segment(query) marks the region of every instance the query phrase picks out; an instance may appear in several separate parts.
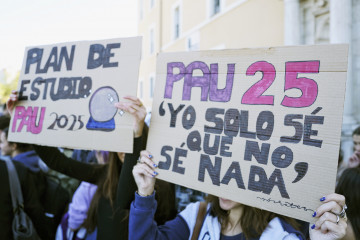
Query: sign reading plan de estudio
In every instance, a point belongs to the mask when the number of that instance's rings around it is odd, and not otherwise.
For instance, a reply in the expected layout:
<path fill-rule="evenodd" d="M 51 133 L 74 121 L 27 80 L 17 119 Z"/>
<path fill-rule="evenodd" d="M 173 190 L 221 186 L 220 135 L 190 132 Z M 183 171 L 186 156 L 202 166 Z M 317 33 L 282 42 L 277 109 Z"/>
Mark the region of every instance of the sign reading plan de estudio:
<path fill-rule="evenodd" d="M 191 188 L 260 208 L 307 221 L 313 221 L 312 214 L 320 204 L 319 200 L 322 196 L 334 192 L 340 140 L 346 78 L 348 45 L 322 45 L 320 46 L 304 46 L 175 53 L 164 53 L 159 55 L 157 61 L 157 75 L 149 137 L 147 149 L 152 153 L 159 167 L 159 178 Z"/>
<path fill-rule="evenodd" d="M 9 140 L 17 142 L 33 143 L 43 145 L 67 147 L 71 148 L 105 150 L 121 152 L 132 152 L 133 140 L 133 120 L 131 115 L 123 112 L 114 107 L 114 103 L 121 101 L 125 95 L 136 95 L 141 49 L 141 37 L 88 41 L 62 43 L 51 45 L 31 47 L 26 48 L 18 86 L 19 101 L 13 112 L 11 122 Z"/>

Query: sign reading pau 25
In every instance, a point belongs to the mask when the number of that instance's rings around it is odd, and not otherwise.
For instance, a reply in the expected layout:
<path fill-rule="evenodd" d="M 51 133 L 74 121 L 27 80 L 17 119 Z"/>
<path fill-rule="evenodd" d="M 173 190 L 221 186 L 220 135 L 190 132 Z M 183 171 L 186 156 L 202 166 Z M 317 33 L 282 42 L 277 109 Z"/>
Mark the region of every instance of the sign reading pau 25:
<path fill-rule="evenodd" d="M 147 149 L 151 152 L 159 167 L 158 178 L 248 205 L 307 221 L 314 221 L 312 215 L 320 203 L 319 199 L 328 194 L 334 192 L 340 140 L 347 68 L 347 45 L 322 45 L 320 46 L 303 46 L 176 53 L 163 53 L 158 56 L 156 84 Z"/>
<path fill-rule="evenodd" d="M 24 60 L 19 81 L 19 101 L 12 116 L 9 139 L 16 142 L 25 142 L 53 146 L 126 152 L 131 152 L 133 135 L 132 128 L 132 117 L 116 108 L 113 103 L 121 101 L 123 96 L 128 95 L 136 96 L 138 73 L 140 60 L 141 42 L 141 37 L 130 38 L 75 42 L 33 47 L 28 47 L 25 51 Z"/>

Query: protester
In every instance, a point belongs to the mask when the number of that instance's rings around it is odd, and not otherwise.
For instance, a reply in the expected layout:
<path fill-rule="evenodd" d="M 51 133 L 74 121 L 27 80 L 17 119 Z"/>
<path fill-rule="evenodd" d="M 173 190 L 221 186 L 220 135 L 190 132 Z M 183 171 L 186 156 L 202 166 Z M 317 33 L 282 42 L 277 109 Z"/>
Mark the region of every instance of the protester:
<path fill-rule="evenodd" d="M 131 171 L 139 156 L 140 150 L 145 147 L 147 134 L 147 127 L 143 125 L 146 112 L 145 108 L 137 97 L 128 96 L 123 98 L 129 101 L 125 102 L 114 103 L 116 107 L 133 115 L 135 120 L 134 129 L 134 145 L 132 154 L 125 154 L 125 160 L 123 165 L 117 154 L 113 154 L 114 158 L 109 158 L 109 163 L 104 165 L 82 163 L 67 157 L 60 153 L 57 148 L 34 145 L 34 148 L 41 158 L 51 168 L 69 176 L 76 178 L 81 181 L 85 181 L 97 185 L 98 187 L 92 199 L 88 212 L 87 217 L 83 225 L 90 233 L 97 228 L 97 239 L 128 239 L 128 219 L 130 204 L 133 199 L 136 186 Z M 156 219 L 161 223 L 174 217 L 175 205 L 174 189 L 172 185 L 164 182 L 159 182 L 159 210 L 156 215 Z M 14 105 L 17 100 L 17 93 L 15 90 L 11 95 L 7 103 L 9 112 L 13 111 Z"/>
<path fill-rule="evenodd" d="M 50 229 L 47 228 L 50 219 L 46 218 L 44 210 L 40 203 L 37 188 L 35 181 L 35 177 L 32 172 L 27 169 L 22 163 L 14 162 L 15 167 L 17 172 L 20 184 L 24 201 L 24 209 L 32 221 L 37 232 L 39 236 L 43 239 L 53 239 L 53 234 Z M 0 160 L 0 206 L 0 239 L 13 239 L 12 228 L 12 223 L 14 216 L 13 207 L 11 197 L 9 182 L 9 177 L 7 167 L 5 161 Z"/>
<path fill-rule="evenodd" d="M 346 232 L 346 236 L 342 240 L 360 240 L 360 206 L 359 208 L 360 200 L 360 168 L 347 168 L 343 173 L 340 178 L 336 187 L 336 193 L 344 195 L 346 199 L 348 223 L 348 227 Z"/>
<path fill-rule="evenodd" d="M 198 239 L 260 239 L 300 239 L 304 239 L 301 233 L 297 230 L 294 221 L 288 218 L 269 212 L 260 210 L 229 200 L 212 196 L 208 200 L 206 216 L 201 228 Z M 155 178 L 158 174 L 150 152 L 142 150 L 140 162 L 133 168 L 133 173 L 138 189 L 135 195 L 135 199 L 131 205 L 129 225 L 129 239 L 133 240 L 142 239 L 172 239 L 190 239 L 193 233 L 199 207 L 199 202 L 188 205 L 174 220 L 167 222 L 162 226 L 157 226 L 157 224 L 153 219 L 153 213 L 156 208 L 155 194 L 154 190 Z M 345 203 L 345 197 L 334 193 L 326 196 L 320 200 L 324 203 L 316 210 L 316 217 L 320 218 L 311 226 L 310 235 L 311 239 L 340 239 L 345 235 L 346 227 L 346 218 L 337 218 L 336 214 L 340 213 Z"/>
<path fill-rule="evenodd" d="M 33 173 L 40 173 L 41 169 L 40 164 L 40 158 L 33 149 L 33 145 L 29 144 L 15 142 L 11 142 L 7 141 L 9 128 L 5 128 L 2 132 L 0 136 L 1 140 L 0 147 L 1 145 L 1 151 L 2 155 L 11 157 L 10 158 L 14 161 L 22 163 L 26 167 Z M 46 180 L 44 174 L 36 174 L 35 180 L 38 190 L 41 199 L 45 191 Z"/>
<path fill-rule="evenodd" d="M 337 176 L 337 181 L 345 170 L 348 168 L 355 168 L 360 166 L 360 126 L 354 130 L 352 134 L 353 144 L 353 151 L 354 151 L 352 155 L 347 161 L 342 160 L 341 147 L 340 148 L 339 160 Z"/>
<path fill-rule="evenodd" d="M 10 142 L 7 140 L 8 136 L 8 133 L 9 129 L 7 128 L 2 131 L 1 137 L 3 141 L 2 142 L 3 146 L 2 147 L 2 154 L 4 155 L 11 156 L 14 161 L 20 162 L 26 166 L 30 171 L 35 172 L 35 173 L 40 171 L 41 169 L 40 164 L 40 160 L 38 156 L 34 150 L 33 151 L 33 146 L 30 144 L 21 143 L 17 142 Z"/>
<path fill-rule="evenodd" d="M 354 153 L 353 154 L 350 158 L 348 162 L 346 167 L 352 168 L 360 166 L 360 127 L 358 127 L 353 131 L 352 135 L 353 143 L 353 149 Z"/>
<path fill-rule="evenodd" d="M 353 130 L 352 134 L 353 144 L 353 149 L 354 153 L 356 151 L 360 151 L 360 126 L 358 127 L 354 130 Z"/>
<path fill-rule="evenodd" d="M 45 216 L 45 212 L 40 202 L 40 199 L 37 182 L 36 184 L 37 177 L 21 163 L 15 161 L 14 165 L 17 171 L 24 201 L 24 209 L 33 222 L 37 232 L 42 239 L 49 239 L 53 238 L 53 233 L 46 227 L 51 223 L 50 219 Z M 0 239 L 12 239 L 12 223 L 14 216 L 10 191 L 8 171 L 5 161 L 0 160 L 0 207 Z M 10 118 L 7 116 L 0 116 L 0 152 L 5 153 L 5 152 L 11 154 L 11 150 L 8 145 L 6 130 L 9 126 Z M 1 155 L 1 159 L 8 156 Z"/>
<path fill-rule="evenodd" d="M 84 239 L 89 240 L 96 239 L 97 233 L 96 228 L 91 234 L 82 226 L 87 217 L 87 213 L 91 202 L 94 195 L 97 189 L 97 185 L 92 184 L 85 182 L 81 182 L 79 186 L 74 193 L 71 203 L 69 205 L 69 210 L 63 217 L 60 225 L 57 230 L 56 236 L 56 240 L 82 240 Z M 77 161 L 81 161 L 91 159 L 90 163 L 91 162 L 102 164 L 108 163 L 109 156 L 109 152 L 105 151 L 88 151 L 78 150 L 76 154 L 72 154 L 73 159 L 75 155 Z M 123 153 L 120 158 L 123 164 L 124 158 Z M 95 158 L 95 161 L 92 159 Z"/>
<path fill-rule="evenodd" d="M 90 234 L 82 225 L 87 217 L 87 213 L 92 199 L 97 189 L 97 185 L 91 184 L 86 182 L 82 182 L 78 188 L 75 192 L 73 196 L 71 204 L 69 206 L 69 210 L 62 219 L 61 223 L 58 228 L 56 236 L 56 240 L 81 240 L 85 239 L 88 240 L 92 239 L 96 239 L 97 232 L 96 229 Z"/>
<path fill-rule="evenodd" d="M 46 173 L 41 170 L 47 166 L 40 167 L 42 162 L 39 157 L 33 149 L 32 144 L 27 144 L 15 142 L 10 142 L 7 140 L 9 128 L 5 128 L 0 135 L 1 141 L 0 145 L 2 154 L 6 156 L 10 156 L 10 159 L 14 162 L 19 162 L 21 163 L 34 174 L 34 185 L 36 186 L 40 203 L 42 206 L 45 215 L 48 219 L 46 228 L 47 227 L 51 233 L 52 240 L 55 236 L 55 235 L 58 224 L 60 223 L 61 217 L 64 213 L 70 200 L 69 195 L 65 195 L 67 194 L 66 190 L 62 189 L 61 190 L 57 184 L 54 185 L 46 176 Z M 60 196 L 62 198 L 55 199 Z M 57 200 L 55 201 L 48 201 L 50 200 Z"/>

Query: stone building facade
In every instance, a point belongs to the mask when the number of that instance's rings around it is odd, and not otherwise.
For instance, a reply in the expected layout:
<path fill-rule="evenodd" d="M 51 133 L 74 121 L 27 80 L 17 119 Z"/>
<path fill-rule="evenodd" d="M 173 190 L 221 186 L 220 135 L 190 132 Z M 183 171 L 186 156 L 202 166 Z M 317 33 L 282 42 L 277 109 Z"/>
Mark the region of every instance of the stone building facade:
<path fill-rule="evenodd" d="M 358 93 L 360 89 L 360 0 L 284 0 L 284 45 L 290 45 L 313 44 L 332 44 L 345 43 L 349 44 L 349 62 L 344 111 L 342 134 L 342 149 L 345 162 L 348 160 L 352 153 L 352 132 L 360 123 L 360 96 Z"/>

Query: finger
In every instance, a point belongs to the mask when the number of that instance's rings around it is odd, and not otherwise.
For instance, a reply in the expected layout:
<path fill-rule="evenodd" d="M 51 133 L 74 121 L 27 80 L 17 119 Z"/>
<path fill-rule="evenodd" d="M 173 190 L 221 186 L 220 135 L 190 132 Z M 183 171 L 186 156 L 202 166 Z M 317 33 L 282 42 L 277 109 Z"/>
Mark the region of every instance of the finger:
<path fill-rule="evenodd" d="M 127 105 L 128 105 L 128 106 L 133 108 L 140 112 L 142 111 L 143 112 L 146 114 L 146 109 L 144 105 L 143 106 L 141 102 L 137 103 L 133 102 L 122 102 Z"/>
<path fill-rule="evenodd" d="M 120 108 L 120 109 L 130 113 L 133 114 L 142 109 L 141 108 L 141 107 L 133 103 L 132 103 L 118 102 L 120 103 L 115 103 L 115 107 Z"/>
<path fill-rule="evenodd" d="M 327 233 L 331 227 L 334 228 L 334 226 L 330 226 L 335 223 L 328 222 L 324 222 L 320 227 L 321 232 L 323 233 Z"/>
<path fill-rule="evenodd" d="M 135 112 L 137 112 L 141 111 L 142 107 L 136 104 L 130 103 L 128 104 L 128 108 L 131 108 L 135 110 Z"/>
<path fill-rule="evenodd" d="M 10 96 L 17 96 L 18 95 L 18 91 L 16 90 L 12 90 Z"/>
<path fill-rule="evenodd" d="M 142 172 L 145 176 L 145 174 L 150 177 L 156 177 L 154 176 L 158 175 L 158 173 L 152 169 L 149 165 L 142 163 L 144 164 L 137 164 L 137 167 L 143 170 Z"/>
<path fill-rule="evenodd" d="M 152 171 L 147 171 L 146 167 L 143 167 L 147 165 L 144 164 L 138 164 L 134 166 L 133 170 L 133 174 L 136 179 L 136 176 L 141 176 L 145 177 L 152 178 L 156 175 L 152 174 Z"/>
<path fill-rule="evenodd" d="M 126 96 L 122 99 L 128 100 L 130 101 L 124 101 L 127 103 L 133 104 L 139 106 L 139 107 L 143 107 L 145 110 L 145 107 L 140 100 L 141 99 L 136 98 L 138 97 L 128 96 Z"/>
<path fill-rule="evenodd" d="M 159 174 L 155 171 L 157 166 L 152 159 L 153 157 L 149 151 L 145 150 L 141 151 L 139 159 L 140 163 L 146 164 L 152 171 L 153 176 Z"/>
<path fill-rule="evenodd" d="M 7 101 L 8 105 L 9 104 L 16 102 L 18 100 L 18 96 L 13 94 L 10 94 L 9 99 Z"/>
<path fill-rule="evenodd" d="M 346 222 L 342 221 L 341 221 L 337 224 L 333 222 L 329 221 L 325 221 L 321 226 L 321 232 L 324 233 L 332 232 L 334 234 L 339 238 L 341 238 L 345 235 L 347 226 Z"/>
<path fill-rule="evenodd" d="M 15 103 L 16 103 L 18 99 L 17 92 L 16 90 L 11 91 L 14 93 L 11 93 L 9 98 L 6 102 L 6 106 L 7 110 L 11 115 L 14 109 Z"/>
<path fill-rule="evenodd" d="M 131 114 L 133 114 L 137 111 L 134 109 L 129 107 L 123 103 L 121 102 L 117 102 L 119 103 L 115 103 L 114 106 L 119 109 L 127 112 Z"/>
<path fill-rule="evenodd" d="M 138 98 L 134 96 L 126 95 L 128 96 L 124 96 L 123 99 L 126 99 L 134 102 L 140 106 L 142 106 L 143 105 L 139 98 Z"/>
<path fill-rule="evenodd" d="M 13 101 L 17 101 L 18 97 L 17 94 L 10 94 L 10 99 Z"/>
<path fill-rule="evenodd" d="M 146 156 L 142 156 L 140 159 L 140 163 L 141 162 L 148 165 L 151 169 L 152 168 L 153 171 L 155 171 L 155 169 L 157 166 L 150 158 Z"/>
<path fill-rule="evenodd" d="M 328 211 L 333 213 L 338 214 L 342 211 L 342 209 L 345 204 L 345 197 L 342 195 L 334 193 L 332 193 L 321 198 L 320 201 L 324 202 L 323 203 L 316 211 L 318 217 L 320 217 L 323 213 Z"/>
<path fill-rule="evenodd" d="M 330 212 L 325 212 L 325 213 L 321 215 L 321 216 L 315 223 L 315 229 L 320 229 L 324 222 L 329 221 L 335 223 L 336 223 L 337 219 L 337 216 L 334 214 Z"/>
<path fill-rule="evenodd" d="M 147 150 L 142 150 L 140 154 L 141 158 L 143 156 L 150 158 L 150 159 L 153 158 L 152 154 Z"/>
<path fill-rule="evenodd" d="M 339 214 L 341 212 L 342 208 L 337 202 L 333 201 L 329 201 L 329 202 L 324 203 L 319 207 L 317 208 L 316 212 L 316 216 L 320 217 L 327 212 L 331 212 L 335 214 Z"/>
<path fill-rule="evenodd" d="M 344 206 L 345 204 L 345 197 L 342 195 L 334 193 L 327 195 L 320 199 L 320 201 L 324 202 L 324 203 L 328 202 L 333 201 L 337 202 L 340 206 Z"/>

